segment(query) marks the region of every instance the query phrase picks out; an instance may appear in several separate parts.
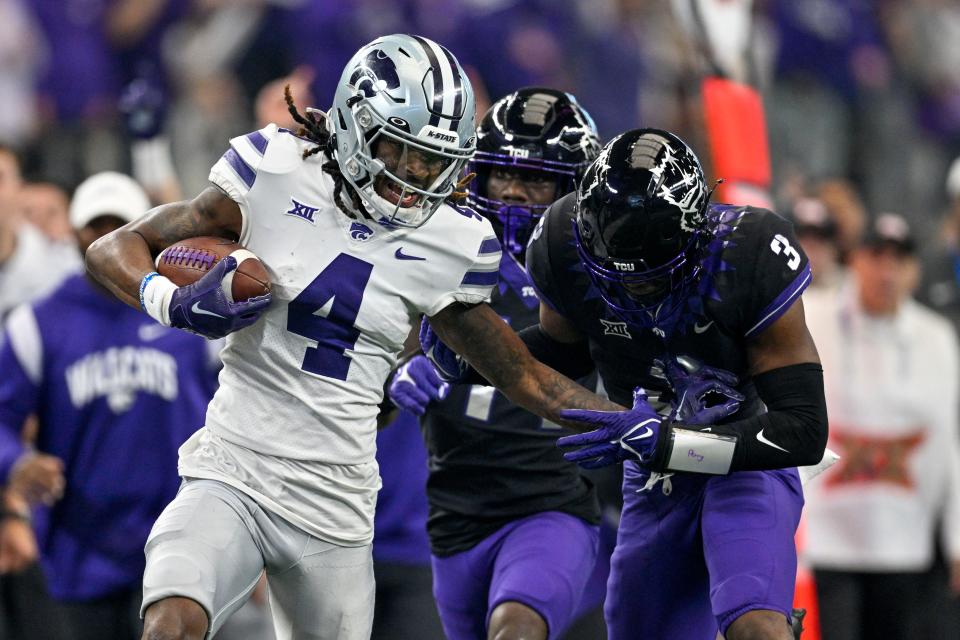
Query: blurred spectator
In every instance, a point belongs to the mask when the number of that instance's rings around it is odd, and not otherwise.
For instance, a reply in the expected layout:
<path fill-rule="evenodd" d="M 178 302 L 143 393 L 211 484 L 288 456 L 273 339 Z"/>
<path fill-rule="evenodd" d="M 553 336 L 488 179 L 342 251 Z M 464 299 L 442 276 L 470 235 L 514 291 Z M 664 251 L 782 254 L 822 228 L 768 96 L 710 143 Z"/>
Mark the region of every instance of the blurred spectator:
<path fill-rule="evenodd" d="M 949 585 L 931 581 L 936 523 L 943 517 L 944 544 L 951 563 L 949 588 L 960 595 L 960 451 L 958 413 L 960 378 L 956 336 L 948 321 L 910 299 L 919 272 L 915 242 L 903 217 L 884 213 L 871 226 L 863 246 L 854 251 L 851 262 L 852 280 L 837 297 L 818 296 L 808 300 L 807 321 L 823 361 L 830 426 L 830 447 L 838 451 L 842 460 L 807 488 L 807 559 L 814 568 L 824 640 L 870 639 L 909 640 L 934 637 L 925 625 L 937 617 L 928 607 Z"/>
<path fill-rule="evenodd" d="M 836 223 L 822 200 L 807 197 L 799 199 L 793 206 L 791 216 L 795 229 L 796 235 L 809 259 L 813 276 L 811 287 L 828 291 L 835 291 L 841 284 L 846 272 L 840 261 L 840 249 L 838 245 L 838 232 Z"/>
<path fill-rule="evenodd" d="M 946 190 L 949 200 L 949 204 L 941 222 L 939 233 L 927 244 L 923 253 L 923 282 L 919 294 L 920 300 L 947 316 L 954 324 L 955 329 L 960 330 L 960 157 L 952 163 L 947 176 Z"/>
<path fill-rule="evenodd" d="M 18 159 L 11 150 L 0 145 L 0 320 L 17 305 L 45 294 L 60 282 L 64 276 L 80 267 L 80 258 L 74 247 L 50 242 L 42 233 L 31 225 L 23 222 L 20 202 L 22 183 Z"/>
<path fill-rule="evenodd" d="M 281 127 L 294 130 L 298 127 L 291 115 L 284 97 L 285 87 L 289 86 L 290 92 L 297 104 L 308 105 L 317 104 L 310 90 L 310 85 L 315 74 L 309 66 L 301 66 L 293 70 L 290 74 L 267 83 L 257 94 L 254 106 L 254 112 L 257 128 L 262 128 L 273 122 Z"/>
<path fill-rule="evenodd" d="M 35 133 L 36 121 L 36 107 L 34 93 L 35 75 L 43 54 L 42 40 L 37 28 L 30 18 L 26 0 L 6 0 L 0 3 L 0 104 L 4 105 L 0 113 L 0 144 L 22 147 Z"/>
<path fill-rule="evenodd" d="M 376 583 L 376 600 L 372 640 L 416 640 L 443 637 L 443 631 L 433 596 L 430 551 L 426 528 L 428 509 L 426 494 L 427 469 L 427 454 L 416 416 L 401 411 L 391 424 L 377 434 L 377 455 L 382 483 L 377 503 L 373 552 Z"/>
<path fill-rule="evenodd" d="M 40 302 L 18 308 L 9 316 L 0 350 L 0 479 L 9 492 L 32 504 L 52 505 L 49 516 L 35 523 L 40 557 L 51 595 L 59 603 L 57 615 L 46 622 L 61 625 L 65 640 L 139 639 L 138 613 L 144 564 L 143 547 L 154 520 L 178 490 L 177 448 L 204 420 L 206 405 L 214 390 L 216 360 L 204 339 L 155 325 L 149 318 L 120 302 L 83 274 L 76 274 Z M 92 176 L 79 187 L 69 210 L 82 253 L 98 237 L 142 215 L 149 208 L 145 193 L 132 179 L 114 172 Z M 36 449 L 26 449 L 18 437 L 26 417 L 35 413 L 40 418 Z M 6 563 L 22 564 L 37 547 L 5 544 Z M 22 527 L 30 520 L 28 511 L 6 515 L 0 535 L 13 535 L 9 527 Z"/>
<path fill-rule="evenodd" d="M 75 243 L 74 231 L 69 222 L 68 212 L 69 201 L 67 193 L 61 188 L 53 183 L 43 182 L 25 183 L 22 187 L 19 200 L 24 220 L 42 232 L 50 241 L 65 244 Z"/>

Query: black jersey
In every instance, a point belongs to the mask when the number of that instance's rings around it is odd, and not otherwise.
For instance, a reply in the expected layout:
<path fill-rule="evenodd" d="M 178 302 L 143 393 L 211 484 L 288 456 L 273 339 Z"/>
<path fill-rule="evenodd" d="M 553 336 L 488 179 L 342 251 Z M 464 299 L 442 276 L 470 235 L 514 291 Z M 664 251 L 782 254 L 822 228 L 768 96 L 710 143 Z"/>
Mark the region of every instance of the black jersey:
<path fill-rule="evenodd" d="M 607 306 L 579 261 L 573 234 L 575 194 L 559 199 L 546 213 L 527 250 L 527 268 L 543 300 L 571 322 L 588 338 L 591 354 L 611 400 L 632 407 L 632 389 L 641 385 L 655 396 L 669 391 L 664 377 L 655 374 L 654 359 L 685 355 L 705 364 L 731 371 L 741 379 L 740 389 L 747 397 L 736 417 L 751 415 L 764 410 L 748 375 L 746 340 L 761 332 L 784 313 L 801 294 L 810 281 L 810 267 L 788 221 L 765 209 L 716 204 L 710 205 L 707 217 L 715 235 L 707 250 L 701 275 L 686 301 L 681 320 L 668 335 L 658 329 L 642 329 L 623 321 Z"/>
<path fill-rule="evenodd" d="M 430 473 L 427 488 L 430 510 L 428 530 L 434 555 L 445 556 L 470 549 L 509 521 L 539 512 L 554 510 L 565 512 L 591 522 L 599 522 L 599 511 L 594 490 L 575 465 L 564 460 L 556 444 L 557 437 L 567 434 L 559 427 L 514 405 L 494 387 L 475 385 L 453 385 L 446 400 L 431 405 L 421 423 L 429 454 Z M 539 299 L 525 271 L 510 254 L 504 253 L 500 270 L 500 286 L 493 296 L 492 307 L 516 331 L 538 322 Z"/>

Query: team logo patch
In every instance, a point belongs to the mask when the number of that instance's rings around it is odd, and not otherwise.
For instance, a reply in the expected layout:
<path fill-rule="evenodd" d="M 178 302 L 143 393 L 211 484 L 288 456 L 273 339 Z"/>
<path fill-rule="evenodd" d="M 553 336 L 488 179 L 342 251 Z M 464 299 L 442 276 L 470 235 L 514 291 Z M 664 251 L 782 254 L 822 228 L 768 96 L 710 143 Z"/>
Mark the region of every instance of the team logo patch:
<path fill-rule="evenodd" d="M 374 233 L 373 229 L 362 223 L 358 222 L 353 222 L 350 227 L 350 235 L 352 239 L 360 241 L 367 241 Z"/>
<path fill-rule="evenodd" d="M 604 328 L 604 335 L 611 335 L 628 339 L 633 339 L 627 328 L 626 322 L 617 322 L 600 319 L 600 321 Z"/>
<path fill-rule="evenodd" d="M 292 208 L 284 213 L 306 220 L 312 224 L 315 224 L 314 216 L 320 208 L 314 207 L 301 203 L 291 197 Z"/>

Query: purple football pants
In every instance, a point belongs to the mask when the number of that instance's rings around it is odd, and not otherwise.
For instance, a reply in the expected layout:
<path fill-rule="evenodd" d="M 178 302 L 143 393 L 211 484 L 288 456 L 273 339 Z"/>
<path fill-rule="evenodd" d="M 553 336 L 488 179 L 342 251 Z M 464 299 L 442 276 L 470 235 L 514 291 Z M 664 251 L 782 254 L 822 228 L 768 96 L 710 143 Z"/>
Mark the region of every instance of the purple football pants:
<path fill-rule="evenodd" d="M 631 462 L 625 463 L 624 487 L 625 504 L 611 565 L 605 613 L 610 640 L 714 640 L 719 629 L 723 634 L 735 619 L 750 610 L 763 609 L 781 612 L 789 620 L 793 598 L 796 570 L 794 536 L 803 505 L 803 495 L 796 469 L 755 472 L 737 472 L 724 477 L 680 473 L 646 491 L 636 492 L 645 484 L 648 473 Z"/>
<path fill-rule="evenodd" d="M 475 640 L 486 637 L 490 615 L 499 604 L 509 601 L 519 602 L 538 612 L 547 623 L 550 639 L 558 638 L 573 620 L 586 583 L 591 576 L 597 556 L 598 528 L 576 517 L 558 512 L 543 512 L 509 523 L 470 550 L 448 557 L 433 557 L 434 594 L 447 640 Z"/>

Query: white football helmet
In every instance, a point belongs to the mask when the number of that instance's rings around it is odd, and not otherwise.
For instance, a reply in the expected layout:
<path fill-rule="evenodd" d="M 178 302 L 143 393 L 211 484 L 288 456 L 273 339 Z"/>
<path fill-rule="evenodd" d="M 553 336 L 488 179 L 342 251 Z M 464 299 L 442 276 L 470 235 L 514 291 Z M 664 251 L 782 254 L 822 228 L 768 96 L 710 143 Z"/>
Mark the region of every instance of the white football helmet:
<path fill-rule="evenodd" d="M 411 227 L 422 225 L 454 190 L 466 163 L 472 156 L 476 147 L 474 93 L 468 77 L 454 57 L 447 49 L 424 37 L 396 34 L 380 38 L 361 48 L 352 58 L 343 71 L 328 118 L 336 133 L 335 158 L 346 181 L 357 191 L 366 207 L 384 224 Z"/>

